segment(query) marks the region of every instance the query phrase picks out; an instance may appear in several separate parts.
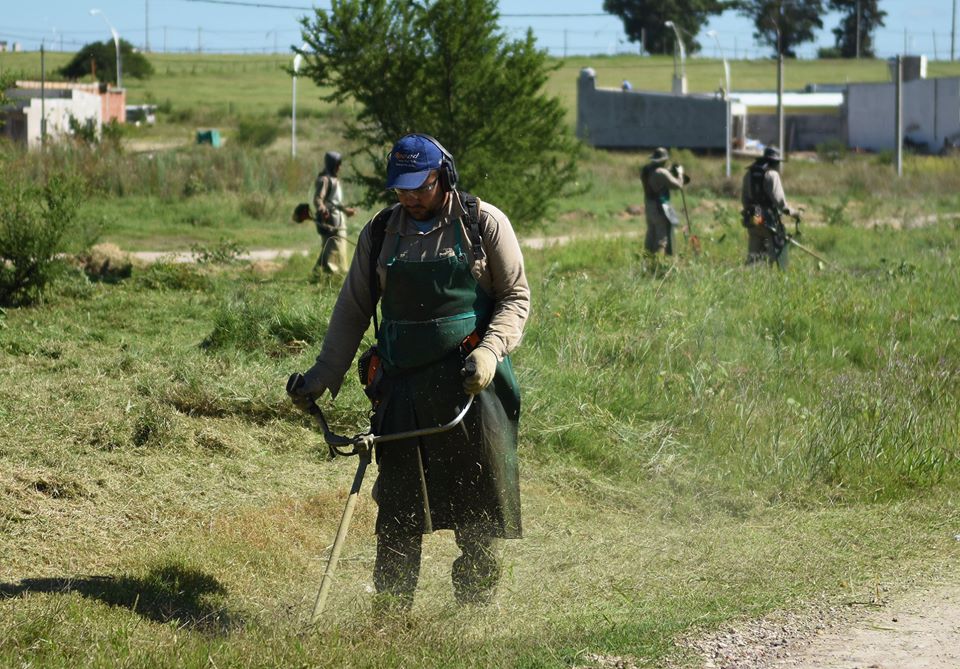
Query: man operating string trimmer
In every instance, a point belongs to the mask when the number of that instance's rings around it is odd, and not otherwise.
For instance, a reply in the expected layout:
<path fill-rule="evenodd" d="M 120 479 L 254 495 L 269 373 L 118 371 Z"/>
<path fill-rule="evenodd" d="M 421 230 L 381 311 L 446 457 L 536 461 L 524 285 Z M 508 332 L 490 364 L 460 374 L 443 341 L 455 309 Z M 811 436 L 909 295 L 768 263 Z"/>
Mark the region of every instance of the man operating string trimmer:
<path fill-rule="evenodd" d="M 364 384 L 375 406 L 371 428 L 378 436 L 445 424 L 463 403 L 464 391 L 476 397 L 461 426 L 440 434 L 377 445 L 378 478 L 373 491 L 379 508 L 376 524 L 377 552 L 374 574 L 376 611 L 410 609 L 420 569 L 422 535 L 437 529 L 452 529 L 462 554 L 454 563 L 452 573 L 455 597 L 459 603 L 487 603 L 493 595 L 501 573 L 501 539 L 521 537 L 517 444 L 520 394 L 508 354 L 519 344 L 529 309 L 529 291 L 520 248 L 508 218 L 497 208 L 457 189 L 457 173 L 453 157 L 433 138 L 415 133 L 399 139 L 388 156 L 386 188 L 394 191 L 400 202 L 380 212 L 362 229 L 353 261 L 338 298 L 316 364 L 289 390 L 295 404 L 306 409 L 327 390 L 335 397 L 372 318 L 378 346 L 361 358 Z M 379 300 L 382 322 L 375 315 Z"/>

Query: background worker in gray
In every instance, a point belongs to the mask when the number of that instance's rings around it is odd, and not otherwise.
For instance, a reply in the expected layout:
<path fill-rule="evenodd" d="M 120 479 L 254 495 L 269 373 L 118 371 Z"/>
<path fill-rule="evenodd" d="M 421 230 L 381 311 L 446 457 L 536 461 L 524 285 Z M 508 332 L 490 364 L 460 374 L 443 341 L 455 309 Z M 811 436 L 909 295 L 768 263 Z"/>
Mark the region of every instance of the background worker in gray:
<path fill-rule="evenodd" d="M 647 227 L 645 245 L 647 251 L 654 254 L 662 251 L 667 255 L 673 255 L 673 227 L 680 224 L 678 215 L 670 203 L 670 190 L 681 189 L 685 185 L 683 167 L 677 164 L 672 171 L 667 168 L 666 164 L 669 159 L 669 153 L 665 148 L 659 147 L 651 155 L 649 161 L 641 170 L 641 181 L 643 186 Z"/>
<path fill-rule="evenodd" d="M 343 206 L 342 186 L 338 177 L 342 161 L 341 153 L 330 151 L 324 155 L 324 171 L 318 175 L 315 185 L 314 203 L 316 228 L 321 240 L 321 250 L 314 268 L 329 272 L 346 271 L 346 244 L 347 230 L 345 218 L 354 215 L 356 209 Z"/>
<path fill-rule="evenodd" d="M 748 246 L 747 265 L 763 261 L 771 265 L 777 263 L 781 269 L 786 269 L 788 259 L 786 230 L 781 219 L 781 214 L 796 215 L 796 211 L 787 205 L 779 172 L 781 157 L 776 147 L 767 147 L 764 152 L 748 169 L 743 179 L 742 186 L 743 224 L 748 230 Z"/>
<path fill-rule="evenodd" d="M 402 137 L 389 153 L 386 187 L 395 191 L 399 202 L 377 214 L 361 231 L 353 261 L 337 300 L 316 364 L 305 373 L 298 404 L 317 398 L 327 389 L 335 397 L 373 318 L 383 376 L 374 389 L 367 388 L 376 405 L 371 428 L 378 435 L 446 424 L 472 393 L 476 398 L 460 429 L 420 439 L 392 442 L 377 448 L 378 478 L 373 489 L 379 508 L 376 524 L 377 554 L 374 571 L 377 610 L 411 607 L 418 579 L 423 533 L 429 529 L 452 529 L 462 554 L 453 564 L 452 575 L 455 596 L 460 603 L 485 603 L 492 597 L 501 573 L 501 540 L 521 537 L 521 527 L 517 443 L 520 397 L 509 354 L 520 342 L 529 310 L 530 295 L 519 244 L 507 216 L 497 208 L 457 189 L 457 174 L 453 159 L 432 137 L 415 134 Z M 474 374 L 466 375 L 467 361 L 477 366 Z M 382 322 L 375 316 L 378 299 Z"/>

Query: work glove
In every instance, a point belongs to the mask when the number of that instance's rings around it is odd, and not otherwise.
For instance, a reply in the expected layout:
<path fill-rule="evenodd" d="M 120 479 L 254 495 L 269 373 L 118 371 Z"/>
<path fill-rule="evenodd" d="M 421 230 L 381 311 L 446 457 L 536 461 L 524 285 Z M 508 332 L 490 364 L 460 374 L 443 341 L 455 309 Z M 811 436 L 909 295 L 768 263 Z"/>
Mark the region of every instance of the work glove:
<path fill-rule="evenodd" d="M 472 395 L 477 395 L 489 385 L 493 379 L 498 362 L 496 354 L 488 348 L 478 347 L 467 356 L 462 373 L 464 377 L 463 387 L 465 392 Z"/>
<path fill-rule="evenodd" d="M 314 403 L 326 390 L 326 385 L 320 378 L 319 364 L 316 364 L 300 376 L 299 383 L 292 383 L 292 377 L 288 384 L 287 391 L 292 403 L 299 409 L 306 412 Z"/>

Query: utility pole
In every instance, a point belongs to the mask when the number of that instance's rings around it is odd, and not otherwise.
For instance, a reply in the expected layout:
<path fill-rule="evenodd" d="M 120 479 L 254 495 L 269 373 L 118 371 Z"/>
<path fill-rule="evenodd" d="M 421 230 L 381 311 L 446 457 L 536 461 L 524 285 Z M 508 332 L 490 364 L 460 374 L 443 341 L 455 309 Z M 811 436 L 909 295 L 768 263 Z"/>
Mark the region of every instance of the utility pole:
<path fill-rule="evenodd" d="M 163 26 L 163 52 L 166 53 L 167 51 L 167 26 Z"/>
<path fill-rule="evenodd" d="M 145 0 L 145 52 L 148 53 L 150 52 L 150 41 L 149 37 L 150 33 L 149 28 L 149 0 Z"/>
<path fill-rule="evenodd" d="M 786 159 L 786 147 L 784 146 L 785 136 L 785 119 L 783 102 L 784 84 L 784 61 L 783 54 L 779 52 L 778 57 L 777 84 L 777 105 L 778 127 L 778 147 L 781 153 L 782 164 Z"/>
<path fill-rule="evenodd" d="M 41 42 L 41 108 L 40 137 L 41 149 L 44 148 L 46 136 L 45 94 L 45 46 L 43 42 Z"/>
<path fill-rule="evenodd" d="M 859 60 L 861 53 L 861 0 L 857 0 L 856 5 L 856 44 L 855 49 L 856 59 Z"/>
<path fill-rule="evenodd" d="M 896 59 L 896 80 L 895 123 L 895 138 L 896 146 L 895 150 L 896 160 L 896 171 L 898 177 L 902 177 L 903 170 L 902 159 L 903 136 L 902 107 L 903 56 L 898 55 Z"/>
<path fill-rule="evenodd" d="M 954 0 L 953 3 L 952 21 L 951 40 L 951 61 L 955 61 L 955 42 L 956 30 L 957 8 L 957 0 Z"/>
<path fill-rule="evenodd" d="M 197 40 L 198 38 L 197 45 L 197 52 L 202 54 L 202 27 L 198 25 Z"/>

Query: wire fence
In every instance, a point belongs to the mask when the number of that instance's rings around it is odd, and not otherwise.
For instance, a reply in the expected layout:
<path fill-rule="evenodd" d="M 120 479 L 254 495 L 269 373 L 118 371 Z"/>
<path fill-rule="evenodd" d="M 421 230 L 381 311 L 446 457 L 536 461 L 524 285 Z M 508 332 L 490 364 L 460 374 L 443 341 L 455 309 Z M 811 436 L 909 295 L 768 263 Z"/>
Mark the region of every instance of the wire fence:
<path fill-rule="evenodd" d="M 193 53 L 244 54 L 258 53 L 289 54 L 292 46 L 302 43 L 300 27 L 290 24 L 312 8 L 275 3 L 240 0 L 182 0 L 188 2 L 239 5 L 252 8 L 288 11 L 282 25 L 267 25 L 257 28 L 228 29 L 178 25 L 157 25 L 148 31 L 144 26 L 117 28 L 121 36 L 142 49 L 149 43 L 155 53 Z M 501 13 L 501 30 L 516 40 L 533 30 L 539 46 L 555 57 L 632 54 L 648 55 L 641 45 L 628 39 L 619 18 L 610 14 L 593 12 L 573 13 Z M 899 54 L 926 55 L 932 61 L 951 60 L 956 56 L 954 36 L 949 30 L 924 30 L 883 27 L 873 32 L 876 58 L 889 58 Z M 90 42 L 110 39 L 104 30 L 59 30 L 55 28 L 0 26 L 0 49 L 36 51 L 42 44 L 50 51 L 74 51 Z M 695 38 L 701 43 L 700 56 L 738 60 L 764 59 L 773 56 L 773 48 L 755 40 L 750 32 L 717 30 L 716 40 L 700 35 L 687 37 L 688 47 Z M 832 30 L 825 28 L 818 43 L 804 43 L 796 48 L 797 58 L 816 59 L 821 48 L 832 46 Z M 830 43 L 824 43 L 823 37 L 830 35 Z"/>

